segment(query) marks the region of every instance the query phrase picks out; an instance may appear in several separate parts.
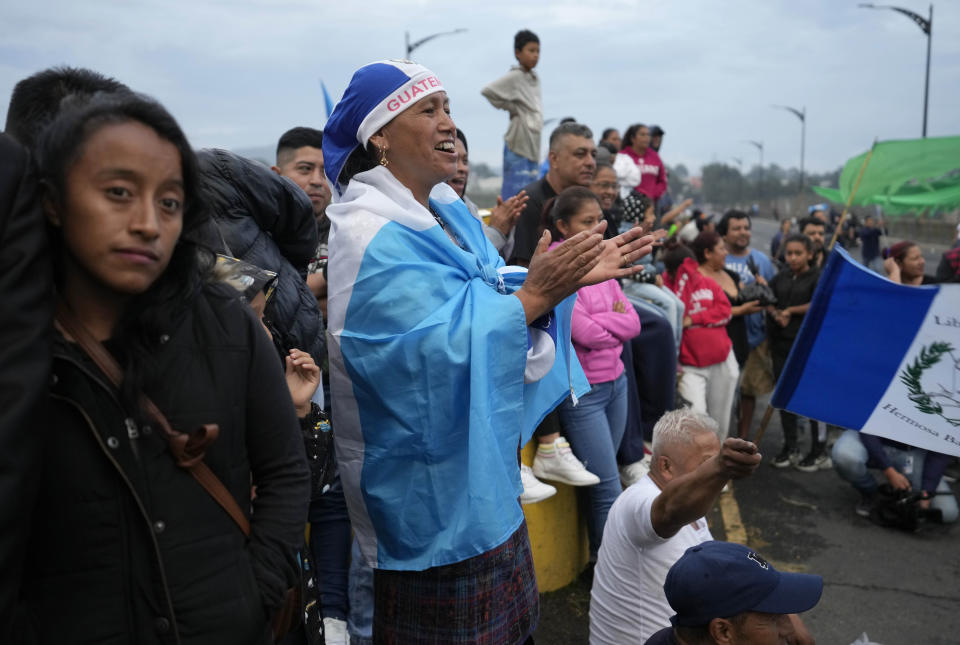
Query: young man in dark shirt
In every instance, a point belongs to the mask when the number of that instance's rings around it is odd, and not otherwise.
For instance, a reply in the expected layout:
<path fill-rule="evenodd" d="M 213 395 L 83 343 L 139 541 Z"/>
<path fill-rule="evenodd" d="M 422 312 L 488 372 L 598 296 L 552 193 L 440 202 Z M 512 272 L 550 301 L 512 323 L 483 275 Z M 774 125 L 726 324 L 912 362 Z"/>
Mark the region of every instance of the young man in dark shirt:
<path fill-rule="evenodd" d="M 799 222 L 800 233 L 804 235 L 810 239 L 813 246 L 812 256 L 810 263 L 811 267 L 818 270 L 822 268 L 825 261 L 826 250 L 825 249 L 825 239 L 826 229 L 823 221 L 814 217 L 805 218 Z"/>
<path fill-rule="evenodd" d="M 787 236 L 784 244 L 787 267 L 782 270 L 770 281 L 769 285 L 777 299 L 777 304 L 768 306 L 768 337 L 775 378 L 779 380 L 786 361 L 809 306 L 819 278 L 819 271 L 810 267 L 813 250 L 813 244 L 809 237 L 799 234 Z M 825 436 L 820 436 L 818 423 L 810 419 L 811 449 L 809 454 L 797 464 L 799 470 L 812 471 L 833 466 L 825 450 Z M 797 416 L 785 410 L 780 411 L 784 435 L 784 444 L 780 453 L 774 458 L 773 466 L 780 468 L 791 466 L 791 457 L 797 448 Z"/>
<path fill-rule="evenodd" d="M 861 241 L 863 264 L 875 272 L 881 275 L 886 275 L 883 267 L 883 259 L 880 253 L 880 236 L 886 233 L 881 223 L 878 227 L 872 216 L 867 215 L 864 220 L 864 226 L 859 230 L 858 235 Z"/>

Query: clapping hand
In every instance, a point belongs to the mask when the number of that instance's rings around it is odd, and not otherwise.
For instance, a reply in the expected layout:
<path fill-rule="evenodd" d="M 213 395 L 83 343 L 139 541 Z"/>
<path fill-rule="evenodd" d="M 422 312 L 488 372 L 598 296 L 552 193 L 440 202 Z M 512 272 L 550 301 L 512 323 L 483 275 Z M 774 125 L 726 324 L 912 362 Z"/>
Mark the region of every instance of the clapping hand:
<path fill-rule="evenodd" d="M 627 277 L 643 270 L 642 266 L 634 266 L 633 262 L 651 251 L 653 236 L 642 236 L 642 230 L 635 228 L 610 240 L 603 240 L 602 236 L 608 222 L 602 221 L 591 230 L 578 233 L 548 252 L 551 238 L 549 231 L 544 232 L 531 259 L 524 286 L 513 294 L 522 301 L 528 323 L 550 310 L 559 302 L 582 287 L 621 277 Z"/>
<path fill-rule="evenodd" d="M 508 236 L 516 224 L 517 220 L 522 213 L 529 198 L 525 191 L 521 190 L 520 192 L 504 201 L 501 197 L 497 196 L 497 205 L 492 209 L 489 220 L 489 225 L 501 232 L 504 236 Z"/>
<path fill-rule="evenodd" d="M 637 227 L 601 243 L 602 249 L 597 263 L 580 281 L 579 286 L 587 286 L 608 280 L 628 277 L 643 270 L 642 266 L 632 264 L 652 251 L 654 244 L 658 238 L 657 234 L 643 235 L 642 229 Z M 606 227 L 606 221 L 602 221 L 592 232 L 598 232 L 602 234 Z"/>

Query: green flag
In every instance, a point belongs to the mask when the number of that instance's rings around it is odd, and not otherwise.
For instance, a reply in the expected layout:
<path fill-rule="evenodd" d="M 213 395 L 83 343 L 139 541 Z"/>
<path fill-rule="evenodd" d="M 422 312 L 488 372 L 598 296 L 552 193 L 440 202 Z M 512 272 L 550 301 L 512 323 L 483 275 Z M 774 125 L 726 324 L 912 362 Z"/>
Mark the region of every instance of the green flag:
<path fill-rule="evenodd" d="M 899 213 L 937 208 L 951 209 L 960 205 L 960 137 L 941 137 L 935 138 L 878 142 L 852 202 L 855 205 L 880 204 L 889 213 Z M 842 171 L 838 189 L 814 187 L 814 191 L 832 201 L 846 204 L 867 152 L 848 160 Z"/>

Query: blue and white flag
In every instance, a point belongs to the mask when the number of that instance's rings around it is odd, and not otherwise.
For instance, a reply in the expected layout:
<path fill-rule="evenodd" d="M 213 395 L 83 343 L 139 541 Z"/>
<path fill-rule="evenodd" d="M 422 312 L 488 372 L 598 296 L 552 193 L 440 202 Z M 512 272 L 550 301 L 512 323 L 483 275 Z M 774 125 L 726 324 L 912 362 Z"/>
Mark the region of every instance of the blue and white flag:
<path fill-rule="evenodd" d="M 771 401 L 771 405 L 808 417 L 945 454 L 960 455 L 960 285 L 908 286 L 893 283 L 853 261 L 843 249 L 837 247 L 830 257 Z"/>
<path fill-rule="evenodd" d="M 329 93 L 323 81 L 320 81 L 324 102 L 325 108 L 326 118 L 329 119 L 333 111 L 334 107 L 334 103 L 331 98 Z"/>
<path fill-rule="evenodd" d="M 568 396 L 584 394 L 590 388 L 569 341 L 573 296 L 534 326 L 528 327 L 520 300 L 510 295 L 521 285 L 525 270 L 506 266 L 476 220 L 449 186 L 440 183 L 431 194 L 430 205 L 446 225 L 442 226 L 386 168 L 378 167 L 354 176 L 340 202 L 327 208 L 331 226 L 328 278 L 329 350 L 334 427 L 338 462 L 353 526 L 365 558 L 371 566 L 396 570 L 419 570 L 466 560 L 502 544 L 522 524 L 518 450 L 546 414 Z"/>

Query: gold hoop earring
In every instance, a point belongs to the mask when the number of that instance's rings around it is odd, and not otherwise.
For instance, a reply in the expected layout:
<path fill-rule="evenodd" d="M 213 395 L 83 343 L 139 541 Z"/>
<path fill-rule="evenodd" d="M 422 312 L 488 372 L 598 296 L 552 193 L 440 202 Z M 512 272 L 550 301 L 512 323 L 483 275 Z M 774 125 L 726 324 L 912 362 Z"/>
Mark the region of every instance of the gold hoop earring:
<path fill-rule="evenodd" d="M 379 149 L 380 156 L 379 165 L 385 167 L 386 167 L 389 163 L 386 157 L 386 150 L 381 146 Z"/>

